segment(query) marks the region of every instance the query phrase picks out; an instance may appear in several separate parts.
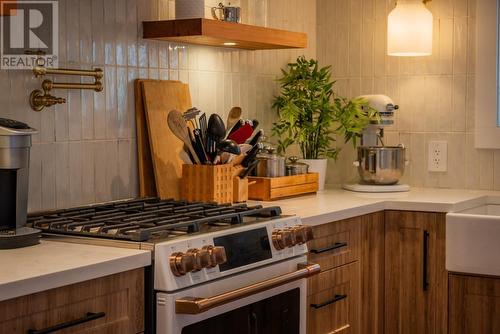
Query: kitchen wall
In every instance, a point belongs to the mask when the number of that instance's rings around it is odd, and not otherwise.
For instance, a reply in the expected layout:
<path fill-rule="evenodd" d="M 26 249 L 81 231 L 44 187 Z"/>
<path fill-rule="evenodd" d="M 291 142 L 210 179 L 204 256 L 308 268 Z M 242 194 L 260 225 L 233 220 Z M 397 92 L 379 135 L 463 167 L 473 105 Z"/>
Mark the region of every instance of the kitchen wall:
<path fill-rule="evenodd" d="M 426 4 L 434 16 L 434 34 L 433 55 L 429 57 L 412 57 L 406 58 L 390 57 L 386 55 L 386 33 L 387 15 L 394 6 L 395 0 L 317 0 L 318 41 L 317 57 L 323 65 L 333 65 L 333 74 L 337 80 L 336 89 L 339 94 L 350 97 L 365 94 L 379 93 L 389 95 L 399 106 L 393 128 L 386 132 L 389 144 L 403 143 L 408 146 L 410 162 L 403 180 L 413 186 L 485 189 L 500 189 L 500 152 L 474 149 L 474 111 L 475 21 L 475 10 L 476 0 L 434 0 Z M 352 165 L 354 150 L 348 144 L 336 164 L 330 163 L 327 183 L 337 183 L 350 181 L 355 178 L 356 172 Z M 448 144 L 448 172 L 427 172 L 427 143 L 431 140 L 446 140 Z"/>
<path fill-rule="evenodd" d="M 245 21 L 251 23 L 263 23 L 273 27 L 307 32 L 309 39 L 309 49 L 290 51 L 238 51 L 141 40 L 141 21 L 146 20 L 166 19 L 174 17 L 174 0 L 59 0 L 59 51 L 60 67 L 87 68 L 94 66 L 103 67 L 105 72 L 105 92 L 56 90 L 55 95 L 66 98 L 68 103 L 45 109 L 42 113 L 33 112 L 28 105 L 28 94 L 42 83 L 28 71 L 0 71 L 0 116 L 25 121 L 40 131 L 34 136 L 31 157 L 29 210 L 33 211 L 67 207 L 137 196 L 138 192 L 133 86 L 133 80 L 137 78 L 172 79 L 189 83 L 193 104 L 208 113 L 218 112 L 224 117 L 232 106 L 241 105 L 245 117 L 260 119 L 267 129 L 275 117 L 270 107 L 272 97 L 276 92 L 276 78 L 281 67 L 301 54 L 311 57 L 316 56 L 316 1 L 290 0 L 243 0 L 239 2 L 246 12 Z M 217 6 L 218 0 L 206 0 L 207 14 L 210 6 Z M 70 81 L 76 78 L 58 76 L 56 81 Z"/>

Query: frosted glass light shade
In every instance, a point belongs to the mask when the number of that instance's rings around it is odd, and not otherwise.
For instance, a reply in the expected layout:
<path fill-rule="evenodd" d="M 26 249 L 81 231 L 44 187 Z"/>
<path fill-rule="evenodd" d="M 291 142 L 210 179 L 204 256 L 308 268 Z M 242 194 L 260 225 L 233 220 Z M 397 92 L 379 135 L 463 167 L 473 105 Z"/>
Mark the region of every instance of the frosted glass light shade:
<path fill-rule="evenodd" d="M 432 54 L 433 21 L 432 14 L 421 1 L 405 1 L 399 0 L 395 8 L 388 14 L 387 49 L 388 55 L 393 56 L 426 56 Z"/>

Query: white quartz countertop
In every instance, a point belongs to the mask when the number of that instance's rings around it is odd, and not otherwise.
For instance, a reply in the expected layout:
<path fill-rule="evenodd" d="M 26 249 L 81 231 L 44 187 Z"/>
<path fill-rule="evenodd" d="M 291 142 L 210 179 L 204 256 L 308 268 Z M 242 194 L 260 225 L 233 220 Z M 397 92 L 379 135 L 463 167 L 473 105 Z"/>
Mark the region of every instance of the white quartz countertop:
<path fill-rule="evenodd" d="M 89 245 L 42 240 L 40 244 L 29 247 L 7 250 L 0 250 L 0 301 L 80 282 L 151 265 L 151 252 L 142 250 Z"/>
<path fill-rule="evenodd" d="M 500 196 L 500 192 L 489 191 L 421 188 L 412 188 L 409 192 L 393 193 L 358 193 L 335 188 L 331 188 L 313 195 L 309 195 L 269 202 L 260 202 L 252 201 L 253 204 L 262 204 L 266 206 L 280 206 L 284 214 L 294 214 L 300 216 L 304 224 L 316 225 L 353 217 L 383 210 L 404 210 L 438 212 L 454 212 L 479 205 L 487 196 Z"/>

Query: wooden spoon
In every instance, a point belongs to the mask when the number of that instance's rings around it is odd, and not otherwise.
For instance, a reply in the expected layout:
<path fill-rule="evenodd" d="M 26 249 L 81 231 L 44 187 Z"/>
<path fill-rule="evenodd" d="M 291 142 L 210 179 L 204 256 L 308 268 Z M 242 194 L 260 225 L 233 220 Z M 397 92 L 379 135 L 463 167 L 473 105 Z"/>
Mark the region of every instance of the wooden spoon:
<path fill-rule="evenodd" d="M 187 125 L 183 116 L 182 112 L 174 109 L 169 112 L 167 119 L 169 127 L 174 135 L 184 142 L 184 143 L 190 152 L 196 164 L 202 164 L 193 148 L 192 143 L 190 139 Z"/>
<path fill-rule="evenodd" d="M 240 120 L 242 112 L 242 109 L 239 107 L 232 107 L 230 111 L 227 118 L 226 127 L 226 132 L 227 132 Z"/>

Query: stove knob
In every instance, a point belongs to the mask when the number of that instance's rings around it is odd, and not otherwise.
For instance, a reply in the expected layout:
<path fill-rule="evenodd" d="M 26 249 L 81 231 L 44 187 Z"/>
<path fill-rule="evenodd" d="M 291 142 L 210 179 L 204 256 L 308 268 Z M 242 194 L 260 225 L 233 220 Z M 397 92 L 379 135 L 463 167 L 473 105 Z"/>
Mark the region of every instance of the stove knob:
<path fill-rule="evenodd" d="M 312 227 L 303 225 L 298 225 L 292 228 L 294 240 L 295 245 L 299 244 L 303 244 L 313 239 L 313 234 Z"/>
<path fill-rule="evenodd" d="M 292 230 L 288 229 L 281 230 L 277 229 L 279 230 L 274 230 L 272 234 L 272 239 L 274 247 L 278 250 L 283 250 L 284 248 L 291 247 L 294 245 L 294 241 L 293 237 Z"/>
<path fill-rule="evenodd" d="M 195 268 L 195 260 L 193 255 L 187 253 L 177 252 L 172 254 L 169 258 L 170 267 L 172 271 L 175 276 L 182 276 L 194 270 Z"/>
<path fill-rule="evenodd" d="M 205 250 L 207 250 L 210 256 L 210 266 L 208 267 L 214 267 L 218 265 L 223 264 L 227 262 L 227 258 L 225 250 L 225 248 L 221 246 L 215 246 L 209 245 L 202 248 Z"/>
<path fill-rule="evenodd" d="M 210 255 L 208 251 L 204 249 L 190 249 L 186 252 L 194 257 L 194 270 L 192 271 L 198 271 L 204 268 L 210 267 L 211 261 Z"/>

